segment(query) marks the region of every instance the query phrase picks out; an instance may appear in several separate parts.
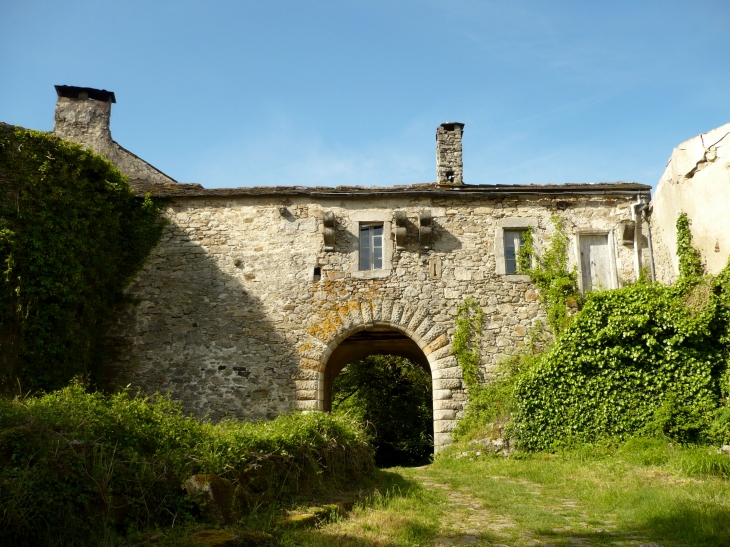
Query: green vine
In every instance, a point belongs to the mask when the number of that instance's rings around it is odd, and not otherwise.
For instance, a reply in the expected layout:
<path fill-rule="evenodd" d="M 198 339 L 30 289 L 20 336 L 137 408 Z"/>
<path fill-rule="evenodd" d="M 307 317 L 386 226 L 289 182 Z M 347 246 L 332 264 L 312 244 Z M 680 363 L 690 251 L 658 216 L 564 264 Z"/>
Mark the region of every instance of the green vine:
<path fill-rule="evenodd" d="M 456 326 L 452 342 L 452 353 L 456 358 L 462 370 L 465 386 L 471 391 L 479 389 L 479 366 L 481 358 L 479 346 L 479 336 L 483 323 L 483 310 L 476 300 L 468 298 L 457 309 L 457 314 L 455 322 Z"/>
<path fill-rule="evenodd" d="M 551 218 L 554 225 L 554 230 L 549 240 L 547 248 L 541 257 L 537 256 L 534 250 L 534 243 L 532 227 L 524 232 L 522 245 L 518 253 L 518 265 L 520 273 L 527 273 L 540 292 L 541 298 L 546 307 L 547 321 L 555 336 L 565 330 L 570 320 L 568 308 L 578 308 L 582 301 L 577 283 L 577 269 L 568 267 L 568 246 L 569 240 L 565 230 L 563 219 L 556 215 Z"/>
<path fill-rule="evenodd" d="M 679 261 L 679 269 L 680 279 L 688 279 L 698 277 L 703 274 L 703 270 L 700 252 L 692 246 L 692 235 L 690 229 L 690 222 L 686 213 L 680 213 L 676 222 L 677 238 L 677 254 Z"/>
<path fill-rule="evenodd" d="M 104 360 L 106 323 L 114 306 L 122 299 L 122 291 L 141 267 L 162 233 L 163 221 L 160 216 L 160 206 L 148 196 L 143 199 L 134 195 L 125 176 L 103 157 L 50 134 L 0 124 L 0 324 L 0 379 L 13 383 L 20 378 L 24 388 L 51 390 L 64 386 L 74 376 L 96 372 Z"/>
<path fill-rule="evenodd" d="M 532 264 L 534 249 L 534 236 L 532 227 L 528 227 L 522 234 L 522 239 L 520 247 L 517 254 L 517 272 L 525 274 L 523 273 L 529 274 L 532 268 Z"/>

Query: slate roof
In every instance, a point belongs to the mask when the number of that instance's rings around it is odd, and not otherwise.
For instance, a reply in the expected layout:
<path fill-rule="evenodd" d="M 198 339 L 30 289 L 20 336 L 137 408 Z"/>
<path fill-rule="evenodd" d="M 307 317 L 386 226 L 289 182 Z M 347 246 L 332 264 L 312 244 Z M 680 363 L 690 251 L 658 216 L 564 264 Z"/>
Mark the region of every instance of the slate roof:
<path fill-rule="evenodd" d="M 262 186 L 210 189 L 194 183 L 158 184 L 143 180 L 131 180 L 131 186 L 140 196 L 149 192 L 152 196 L 166 198 L 179 197 L 202 198 L 227 197 L 287 196 L 308 196 L 322 198 L 326 197 L 387 196 L 405 195 L 414 196 L 474 196 L 499 197 L 511 195 L 543 195 L 547 196 L 564 195 L 627 195 L 650 194 L 651 186 L 630 182 L 532 185 L 469 185 L 449 186 L 430 183 L 384 187 L 344 186 L 333 187 L 285 186 Z"/>

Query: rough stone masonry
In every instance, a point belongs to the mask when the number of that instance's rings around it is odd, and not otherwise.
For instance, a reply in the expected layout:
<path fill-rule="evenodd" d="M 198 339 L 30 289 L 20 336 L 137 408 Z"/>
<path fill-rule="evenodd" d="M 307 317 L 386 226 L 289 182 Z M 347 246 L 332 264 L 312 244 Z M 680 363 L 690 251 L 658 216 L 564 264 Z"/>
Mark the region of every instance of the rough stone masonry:
<path fill-rule="evenodd" d="M 450 349 L 456 310 L 468 297 L 478 301 L 484 312 L 484 329 L 481 335 L 482 375 L 487 381 L 498 362 L 519 350 L 544 313 L 530 278 L 513 273 L 512 265 L 524 228 L 533 227 L 538 255 L 553 231 L 552 216 L 562 217 L 571 238 L 570 259 L 579 270 L 582 290 L 617 287 L 635 280 L 647 249 L 635 205 L 648 201 L 650 187 L 632 183 L 548 185 L 464 185 L 461 146 L 463 123 L 447 123 L 437 128 L 437 183 L 380 188 L 264 187 L 213 189 L 173 181 L 135 156 L 125 156 L 126 164 L 97 141 L 113 142 L 107 126 L 95 131 L 85 130 L 86 110 L 110 109 L 112 100 L 92 99 L 73 88 L 60 89 L 55 131 L 109 155 L 131 178 L 135 190 L 164 198 L 168 225 L 163 238 L 127 292 L 137 301 L 121 313 L 109 332 L 116 354 L 109 373 L 109 383 L 136 386 L 146 392 L 164 391 L 181 400 L 187 410 L 216 419 L 229 415 L 246 419 L 269 419 L 291 410 L 328 410 L 333 378 L 350 360 L 374 353 L 404 354 L 427 369 L 433 377 L 434 440 L 437 450 L 450 442 L 450 435 L 467 402 L 461 371 Z"/>

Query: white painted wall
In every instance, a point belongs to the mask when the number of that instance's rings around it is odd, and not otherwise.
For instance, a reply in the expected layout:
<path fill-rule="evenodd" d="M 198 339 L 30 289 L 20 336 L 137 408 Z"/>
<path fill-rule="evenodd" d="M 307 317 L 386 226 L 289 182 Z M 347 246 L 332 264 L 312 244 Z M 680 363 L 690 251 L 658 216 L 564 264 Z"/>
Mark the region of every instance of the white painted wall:
<path fill-rule="evenodd" d="M 692 138 L 675 148 L 653 197 L 652 223 L 655 265 L 658 279 L 669 284 L 678 278 L 678 260 L 676 254 L 676 221 L 679 214 L 684 211 L 690 219 L 694 246 L 700 250 L 708 273 L 717 273 L 727 264 L 730 253 L 730 122 L 720 127 Z"/>

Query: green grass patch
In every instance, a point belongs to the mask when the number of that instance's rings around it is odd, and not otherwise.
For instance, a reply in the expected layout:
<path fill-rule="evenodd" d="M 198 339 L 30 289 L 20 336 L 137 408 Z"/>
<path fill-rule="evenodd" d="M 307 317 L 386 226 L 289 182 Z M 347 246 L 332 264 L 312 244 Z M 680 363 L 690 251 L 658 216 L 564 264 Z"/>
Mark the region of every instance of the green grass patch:
<path fill-rule="evenodd" d="M 16 545 L 99 545 L 114 536 L 139 529 L 197 521 L 199 513 L 180 485 L 191 475 L 199 473 L 214 473 L 235 483 L 237 496 L 249 514 L 261 506 L 287 502 L 297 495 L 359 482 L 373 471 L 372 451 L 363 430 L 350 419 L 320 413 L 286 415 L 270 422 L 256 423 L 222 422 L 217 425 L 183 415 L 179 405 L 162 395 L 154 398 L 133 397 L 126 393 L 109 396 L 85 392 L 81 386 L 75 385 L 47 395 L 11 400 L 0 399 L 0 543 Z"/>
<path fill-rule="evenodd" d="M 508 458 L 500 456 L 481 456 L 470 459 L 440 456 L 427 468 L 395 468 L 388 470 L 389 486 L 381 498 L 375 497 L 352 513 L 349 518 L 328 523 L 314 530 L 304 530 L 281 537 L 283 545 L 341 545 L 352 547 L 384 545 L 402 547 L 429 545 L 508 545 L 512 546 L 551 545 L 558 547 L 589 545 L 596 547 L 634 546 L 653 543 L 667 547 L 677 546 L 714 547 L 730 545 L 730 483 L 728 476 L 730 457 L 705 447 L 683 447 L 665 440 L 634 438 L 622 443 L 601 442 L 555 453 L 520 452 Z"/>

